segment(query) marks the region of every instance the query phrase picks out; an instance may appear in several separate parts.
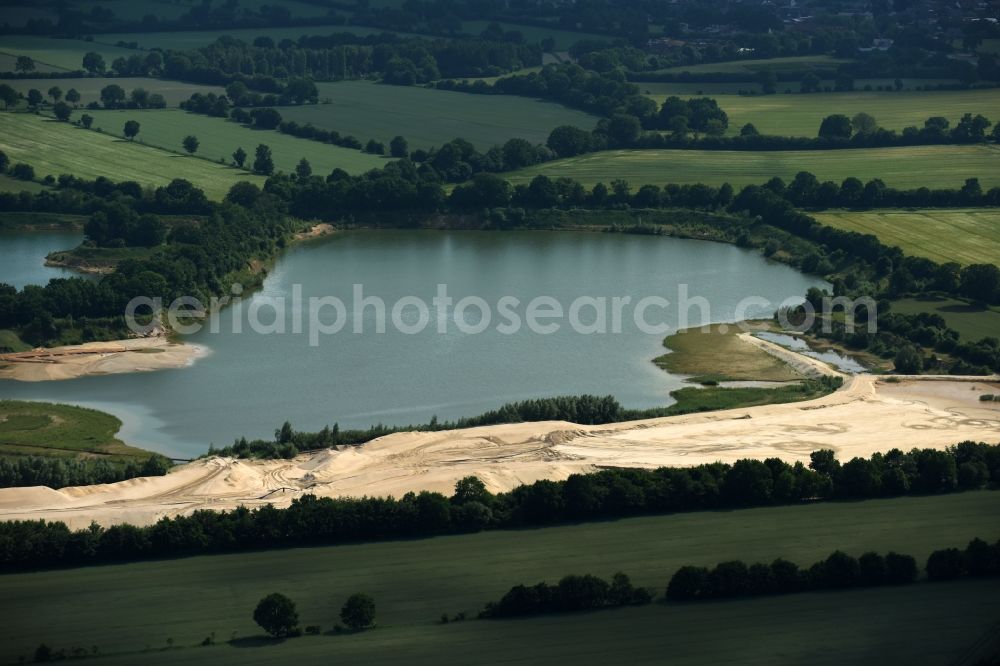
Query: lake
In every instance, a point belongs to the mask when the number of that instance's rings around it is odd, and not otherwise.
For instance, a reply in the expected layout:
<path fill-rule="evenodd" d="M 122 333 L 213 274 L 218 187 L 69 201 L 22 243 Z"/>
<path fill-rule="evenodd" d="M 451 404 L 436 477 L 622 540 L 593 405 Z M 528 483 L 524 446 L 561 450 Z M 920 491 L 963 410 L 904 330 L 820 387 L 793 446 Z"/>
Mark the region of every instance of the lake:
<path fill-rule="evenodd" d="M 0 283 L 10 284 L 19 289 L 27 285 L 44 285 L 52 278 L 77 276 L 81 274 L 66 268 L 44 266 L 45 256 L 54 251 L 70 249 L 80 244 L 83 239 L 83 233 L 71 231 L 16 231 L 0 230 Z"/>
<path fill-rule="evenodd" d="M 808 288 L 825 283 L 733 245 L 649 236 L 572 232 L 351 231 L 294 246 L 277 261 L 261 289 L 220 313 L 218 333 L 205 329 L 184 338 L 210 350 L 190 368 L 32 384 L 0 380 L 0 397 L 57 401 L 88 405 L 117 414 L 126 423 L 121 436 L 130 443 L 181 457 L 203 454 L 209 444 L 228 445 L 238 436 L 267 437 L 287 418 L 296 429 L 315 430 L 338 421 L 342 427 L 364 427 L 376 423 L 400 425 L 475 415 L 510 401 L 578 393 L 612 394 L 626 406 L 639 408 L 670 404 L 669 393 L 683 382 L 652 365 L 667 332 L 648 330 L 664 322 L 676 326 L 681 317 L 674 306 L 650 305 L 642 317 L 650 326 L 637 326 L 633 309 L 622 308 L 620 332 L 611 332 L 614 312 L 606 315 L 606 333 L 598 332 L 600 298 L 630 297 L 633 308 L 642 298 L 659 297 L 677 303 L 679 284 L 689 284 L 689 297 L 702 296 L 712 308 L 707 313 L 691 307 L 689 324 L 735 320 L 741 299 L 755 295 L 771 302 L 748 307 L 743 317 L 768 316 L 787 298 L 799 300 Z M 275 321 L 273 303 L 299 292 L 307 304 L 310 297 L 335 297 L 347 305 L 343 330 L 318 337 L 312 347 L 307 316 L 301 332 L 293 332 L 295 319 L 309 308 L 286 302 L 283 333 L 252 332 L 251 318 L 270 326 Z M 528 329 L 528 303 L 543 295 L 569 311 L 575 299 L 588 298 L 575 316 L 540 320 L 560 327 L 549 334 Z M 389 320 L 384 333 L 376 332 L 376 307 L 371 305 L 354 317 L 352 298 L 357 283 L 366 295 L 383 299 L 390 320 L 393 305 L 402 302 L 396 327 Z M 470 306 L 455 320 L 456 304 L 466 296 L 480 297 L 492 318 L 481 334 L 464 332 L 483 322 L 480 310 Z M 438 311 L 431 301 L 442 283 L 456 303 Z M 422 332 L 413 332 L 423 320 L 414 298 L 427 303 L 431 318 Z M 518 331 L 500 328 L 512 320 L 501 313 L 514 313 L 523 323 Z M 321 320 L 332 327 L 338 311 L 330 306 Z M 502 298 L 517 298 L 520 306 L 501 310 Z"/>

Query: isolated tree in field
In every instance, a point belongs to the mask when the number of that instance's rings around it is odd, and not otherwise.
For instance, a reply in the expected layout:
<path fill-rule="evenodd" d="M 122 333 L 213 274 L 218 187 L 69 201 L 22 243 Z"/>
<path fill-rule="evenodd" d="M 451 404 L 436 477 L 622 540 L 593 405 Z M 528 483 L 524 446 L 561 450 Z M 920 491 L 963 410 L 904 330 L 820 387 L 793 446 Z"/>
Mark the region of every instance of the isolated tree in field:
<path fill-rule="evenodd" d="M 140 122 L 133 120 L 128 120 L 124 125 L 123 134 L 129 141 L 133 140 L 140 130 Z"/>
<path fill-rule="evenodd" d="M 58 120 L 66 122 L 69 120 L 73 110 L 69 104 L 60 101 L 55 104 L 53 108 L 53 113 Z"/>
<path fill-rule="evenodd" d="M 819 131 L 819 137 L 827 139 L 850 139 L 853 129 L 850 118 L 842 114 L 833 114 L 823 119 Z"/>
<path fill-rule="evenodd" d="M 65 94 L 65 100 L 69 103 L 75 106 L 80 101 L 81 97 L 79 93 L 75 88 L 70 88 Z"/>
<path fill-rule="evenodd" d="M 875 118 L 869 114 L 864 112 L 859 112 L 851 118 L 851 123 L 853 130 L 856 134 L 867 135 L 873 134 L 877 131 L 879 127 Z"/>
<path fill-rule="evenodd" d="M 298 615 L 294 602 L 286 596 L 279 593 L 273 593 L 261 599 L 253 613 L 253 620 L 273 637 L 285 637 L 294 633 L 298 626 Z"/>
<path fill-rule="evenodd" d="M 360 630 L 371 626 L 375 620 L 375 604 L 373 599 L 368 595 L 361 593 L 357 593 L 350 596 L 342 607 L 340 615 L 341 621 L 349 628 L 355 630 Z"/>
<path fill-rule="evenodd" d="M 15 67 L 16 71 L 24 73 L 30 72 L 35 69 L 35 64 L 32 58 L 25 56 L 18 56 L 15 63 Z"/>
<path fill-rule="evenodd" d="M 10 86 L 6 84 L 0 84 L 0 100 L 4 105 L 5 110 L 12 105 L 16 104 L 19 98 L 19 93 Z"/>
<path fill-rule="evenodd" d="M 94 120 L 92 116 L 88 114 L 83 114 L 80 119 L 81 126 L 87 129 L 91 129 Z"/>
<path fill-rule="evenodd" d="M 247 153 L 241 148 L 243 147 L 238 147 L 232 155 L 233 161 L 236 166 L 243 169 L 247 157 Z"/>
<path fill-rule="evenodd" d="M 52 97 L 53 103 L 58 102 L 62 99 L 63 93 L 62 89 L 57 86 L 51 86 L 47 92 L 51 99 Z"/>
<path fill-rule="evenodd" d="M 255 155 L 255 159 L 253 165 L 253 171 L 258 174 L 265 175 L 271 175 L 274 171 L 274 165 L 271 150 L 267 145 L 261 144 L 256 148 Z"/>
<path fill-rule="evenodd" d="M 198 149 L 199 145 L 199 140 L 193 135 L 188 135 L 183 139 L 182 143 L 183 147 L 188 153 L 193 155 Z"/>
<path fill-rule="evenodd" d="M 403 136 L 395 136 L 390 143 L 390 156 L 398 158 L 404 158 L 409 155 L 408 142 Z"/>
<path fill-rule="evenodd" d="M 312 175 L 312 169 L 310 164 L 304 157 L 299 162 L 296 167 L 296 176 L 300 179 L 304 180 L 308 178 Z"/>
<path fill-rule="evenodd" d="M 100 97 L 103 105 L 107 108 L 118 108 L 123 104 L 126 98 L 126 94 L 124 89 L 116 84 L 110 84 L 102 89 L 100 93 Z"/>
<path fill-rule="evenodd" d="M 95 52 L 87 52 L 82 59 L 82 68 L 91 74 L 100 74 L 104 72 L 106 68 L 105 62 L 102 56 Z"/>
<path fill-rule="evenodd" d="M 30 89 L 27 96 L 27 101 L 30 108 L 36 108 L 41 105 L 44 100 L 42 93 L 36 89 Z"/>

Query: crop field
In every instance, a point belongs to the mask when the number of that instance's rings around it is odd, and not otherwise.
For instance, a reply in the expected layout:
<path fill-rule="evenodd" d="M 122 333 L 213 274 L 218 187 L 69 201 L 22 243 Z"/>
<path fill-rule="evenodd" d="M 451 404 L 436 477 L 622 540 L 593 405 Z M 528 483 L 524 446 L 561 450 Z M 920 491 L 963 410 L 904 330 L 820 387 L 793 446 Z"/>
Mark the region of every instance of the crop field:
<path fill-rule="evenodd" d="M 907 314 L 915 314 L 926 312 L 942 316 L 949 327 L 959 332 L 963 340 L 978 341 L 985 337 L 997 337 L 1000 333 L 1000 308 L 993 306 L 987 308 L 956 299 L 941 297 L 922 297 L 897 300 L 892 302 L 892 311 Z M 995 256 L 991 260 L 994 264 L 997 260 Z"/>
<path fill-rule="evenodd" d="M 691 65 L 686 65 L 669 68 L 660 71 L 673 73 L 688 72 L 693 74 L 712 73 L 754 73 L 764 69 L 769 69 L 777 73 L 784 71 L 795 71 L 807 69 L 835 69 L 840 65 L 850 63 L 851 60 L 819 55 L 796 56 L 768 59 L 748 59 Z"/>
<path fill-rule="evenodd" d="M 74 89 L 82 95 L 79 105 L 83 106 L 93 101 L 100 101 L 100 91 L 107 85 L 114 84 L 123 88 L 127 94 L 136 88 L 143 88 L 150 92 L 163 95 L 168 105 L 176 107 L 180 102 L 186 100 L 193 94 L 197 92 L 205 94 L 209 93 L 224 94 L 224 89 L 220 87 L 141 77 L 99 77 L 95 78 L 13 79 L 4 82 L 23 94 L 32 89 L 36 89 L 46 96 L 47 101 L 51 101 L 47 96 L 47 91 L 54 86 L 61 88 L 64 94 L 70 89 Z M 93 111 L 85 111 L 92 115 Z"/>
<path fill-rule="evenodd" d="M 728 96 L 718 101 L 729 116 L 729 134 L 737 134 L 744 123 L 752 123 L 762 134 L 816 137 L 823 118 L 830 114 L 839 113 L 852 117 L 859 112 L 869 113 L 884 128 L 899 131 L 908 126 L 923 127 L 924 121 L 931 116 L 944 116 L 954 127 L 964 113 L 980 113 L 989 117 L 996 115 L 995 109 L 1000 108 L 1000 88 L 947 91 L 857 92 Z"/>
<path fill-rule="evenodd" d="M 0 54 L 11 56 L 25 55 L 35 60 L 38 71 L 49 71 L 60 70 L 73 71 L 82 69 L 82 59 L 85 54 L 92 51 L 101 54 L 109 68 L 114 58 L 134 55 L 136 51 L 118 47 L 81 40 L 19 35 L 5 35 L 0 43 Z M 0 67 L 0 71 L 6 71 L 6 68 Z M 43 64 L 49 69 L 42 69 Z"/>
<path fill-rule="evenodd" d="M 94 118 L 93 128 L 102 128 L 105 133 L 121 137 L 125 121 L 134 119 L 140 123 L 140 131 L 135 141 L 178 153 L 183 152 L 182 141 L 188 135 L 195 135 L 200 143 L 196 156 L 216 162 L 221 159 L 230 165 L 232 153 L 240 146 L 249 154 L 248 164 L 252 163 L 254 152 L 258 144 L 266 144 L 271 148 L 276 170 L 292 173 L 301 158 L 306 157 L 316 174 L 325 176 L 338 167 L 354 175 L 384 166 L 388 159 L 355 150 L 295 137 L 271 130 L 255 130 L 224 119 L 189 113 L 181 110 L 148 110 L 144 111 L 88 111 Z"/>
<path fill-rule="evenodd" d="M 115 416 L 87 408 L 49 403 L 0 400 L 0 456 L 37 455 L 60 457 L 70 457 L 78 455 L 104 455 L 148 457 L 149 453 L 125 445 L 115 437 L 122 424 Z"/>
<path fill-rule="evenodd" d="M 917 210 L 882 209 L 875 211 L 827 211 L 813 214 L 815 218 L 825 224 L 847 230 L 876 234 L 885 244 L 899 246 L 906 254 L 926 257 L 940 263 L 955 262 L 962 264 L 994 263 L 1000 260 L 1000 210 L 989 208 L 973 209 Z"/>
<path fill-rule="evenodd" d="M 728 111 L 729 96 L 743 92 L 760 94 L 760 87 L 758 83 L 740 82 L 653 82 L 635 81 L 642 93 L 661 104 L 666 97 L 673 95 L 683 97 L 706 96 L 727 96 L 719 101 L 721 106 Z M 863 91 L 866 85 L 876 92 L 879 86 L 893 88 L 895 79 L 890 78 L 877 78 L 873 79 L 855 79 L 856 92 L 838 93 L 844 95 L 852 95 L 870 91 Z M 953 79 L 908 79 L 900 79 L 903 84 L 903 92 L 911 91 L 928 86 L 934 87 L 941 84 L 950 85 L 958 82 Z M 787 90 L 794 95 L 799 95 L 800 86 L 798 82 L 778 82 L 778 95 L 784 95 Z M 834 80 L 825 79 L 821 81 L 821 88 L 833 88 Z M 824 93 L 810 93 L 810 95 L 819 95 Z"/>
<path fill-rule="evenodd" d="M 210 198 L 221 199 L 233 184 L 242 180 L 263 182 L 263 178 L 232 168 L 138 144 L 32 114 L 14 113 L 0 113 L 0 148 L 15 162 L 24 162 L 33 166 L 37 177 L 67 173 L 90 179 L 103 176 L 116 181 L 133 180 L 145 185 L 156 186 L 165 185 L 175 178 L 184 178 L 203 189 Z"/>
<path fill-rule="evenodd" d="M 905 552 L 923 563 L 931 550 L 982 536 L 994 541 L 1000 529 L 1000 492 L 984 491 L 949 495 L 680 514 L 515 531 L 500 531 L 429 539 L 245 553 L 3 576 L 5 622 L 0 625 L 0 661 L 14 662 L 43 642 L 53 647 L 96 646 L 102 655 L 147 650 L 142 658 L 169 663 L 206 659 L 216 663 L 284 663 L 324 651 L 326 659 L 343 650 L 343 663 L 398 663 L 403 652 L 422 664 L 483 662 L 483 648 L 499 650 L 500 661 L 515 660 L 514 651 L 555 655 L 569 648 L 592 661 L 612 650 L 635 650 L 632 661 L 658 661 L 666 653 L 704 664 L 706 645 L 730 655 L 736 650 L 760 650 L 761 664 L 777 658 L 800 663 L 852 654 L 876 662 L 883 653 L 919 657 L 958 652 L 981 636 L 1000 611 L 997 581 L 942 584 L 919 583 L 904 589 L 881 589 L 684 606 L 661 604 L 642 608 L 515 621 L 436 624 L 441 613 L 475 615 L 485 602 L 496 599 L 514 584 L 556 580 L 571 572 L 608 576 L 621 569 L 637 584 L 654 588 L 660 596 L 670 576 L 682 564 L 710 565 L 733 558 L 768 562 L 780 556 L 807 566 L 838 548 L 856 555 L 868 550 Z M 360 635 L 306 637 L 284 642 L 260 642 L 250 614 L 258 598 L 277 590 L 296 600 L 302 624 L 331 629 L 341 602 L 350 592 L 365 591 L 376 599 L 379 628 Z M 235 645 L 191 648 L 212 634 L 219 643 L 237 638 Z M 135 653 L 118 657 L 117 663 L 136 663 Z M 718 626 L 730 627 L 722 637 Z"/>
<path fill-rule="evenodd" d="M 318 83 L 321 100 L 329 98 L 332 104 L 280 108 L 283 118 L 338 131 L 343 135 L 353 135 L 363 142 L 374 139 L 388 143 L 395 135 L 403 135 L 408 141 L 411 149 L 438 146 L 457 137 L 466 139 L 482 150 L 516 137 L 526 139 L 534 143 L 544 143 L 551 129 L 562 124 L 572 124 L 589 130 L 596 125 L 597 117 L 553 103 L 514 96 L 487 96 L 414 87 L 383 85 L 367 82 Z"/>
<path fill-rule="evenodd" d="M 727 182 L 735 186 L 764 183 L 774 175 L 789 180 L 802 170 L 810 171 L 821 180 L 841 181 L 851 175 L 864 181 L 879 177 L 889 186 L 903 189 L 922 187 L 939 188 L 946 187 L 959 188 L 969 177 L 978 177 L 984 189 L 1000 185 L 1000 171 L 996 167 L 1000 154 L 1000 149 L 992 146 L 948 146 L 937 146 L 809 151 L 775 151 L 771 152 L 672 150 L 627 150 L 605 151 L 540 164 L 507 174 L 512 183 L 524 183 L 541 174 L 554 178 L 566 176 L 590 185 L 600 182 L 607 184 L 616 179 L 625 179 L 636 189 L 643 184 L 692 183 L 720 184 Z"/>
<path fill-rule="evenodd" d="M 266 28 L 252 28 L 224 30 L 121 33 L 110 33 L 95 35 L 95 40 L 107 44 L 115 44 L 121 41 L 128 43 L 135 42 L 143 48 L 157 48 L 182 50 L 196 49 L 215 42 L 220 36 L 227 35 L 248 43 L 260 36 L 268 36 L 277 43 L 284 39 L 297 40 L 304 35 L 323 36 L 340 33 L 347 33 L 363 36 L 388 32 L 404 36 L 420 36 L 413 33 L 405 33 L 361 26 L 332 25 L 324 25 Z"/>

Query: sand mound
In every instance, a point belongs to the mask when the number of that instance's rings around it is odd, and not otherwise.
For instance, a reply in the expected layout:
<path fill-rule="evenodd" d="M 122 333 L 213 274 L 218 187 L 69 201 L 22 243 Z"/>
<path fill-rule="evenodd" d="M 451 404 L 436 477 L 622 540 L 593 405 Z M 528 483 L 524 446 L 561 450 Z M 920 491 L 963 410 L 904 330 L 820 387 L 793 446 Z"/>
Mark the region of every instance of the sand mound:
<path fill-rule="evenodd" d="M 834 449 L 842 460 L 895 448 L 945 447 L 963 440 L 1000 441 L 1000 403 L 978 401 L 981 393 L 1000 393 L 997 379 L 940 377 L 903 378 L 896 383 L 868 375 L 850 376 L 839 391 L 812 401 L 731 410 L 589 427 L 560 421 L 500 425 L 441 432 L 409 432 L 384 436 L 362 447 L 324 450 L 285 461 L 251 461 L 215 458 L 189 463 L 162 477 L 141 478 L 120 483 L 62 489 L 34 488 L 0 489 L 0 519 L 59 519 L 78 529 L 94 522 L 151 524 L 163 516 L 187 514 L 199 509 L 224 509 L 268 503 L 283 507 L 306 492 L 322 496 L 399 496 L 409 491 L 431 490 L 450 494 L 456 481 L 471 474 L 480 477 L 493 492 L 542 479 L 557 479 L 606 467 L 651 467 L 770 457 L 807 462 L 809 453 L 820 448 Z"/>

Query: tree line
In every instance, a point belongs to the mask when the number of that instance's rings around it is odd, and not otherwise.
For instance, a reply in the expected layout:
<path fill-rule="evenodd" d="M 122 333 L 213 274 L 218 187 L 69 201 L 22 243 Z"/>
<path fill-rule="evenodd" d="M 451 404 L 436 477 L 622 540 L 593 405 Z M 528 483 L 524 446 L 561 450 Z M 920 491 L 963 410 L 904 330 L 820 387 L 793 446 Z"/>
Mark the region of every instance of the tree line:
<path fill-rule="evenodd" d="M 839 498 L 864 498 L 951 492 L 1000 485 L 1000 445 L 964 442 L 945 450 L 915 449 L 908 452 L 896 449 L 840 464 L 832 451 L 814 451 L 809 465 L 786 463 L 777 458 L 652 469 L 609 469 L 589 474 L 573 474 L 564 481 L 541 480 L 503 493 L 491 494 L 480 480 L 472 476 L 459 481 L 451 498 L 432 492 L 408 493 L 400 498 L 318 498 L 309 494 L 295 499 L 286 510 L 266 505 L 220 512 L 198 511 L 190 515 L 162 519 L 146 528 L 125 524 L 71 531 L 63 523 L 39 521 L 0 522 L 0 572 L 259 549 L 418 537 L 483 530 L 551 525 L 564 522 L 702 510 L 790 504 Z"/>
<path fill-rule="evenodd" d="M 80 459 L 37 456 L 0 457 L 0 487 L 46 486 L 55 489 L 62 487 L 113 483 L 143 476 L 164 476 L 171 466 L 170 460 L 156 453 L 145 460 L 133 459 L 84 458 Z"/>

